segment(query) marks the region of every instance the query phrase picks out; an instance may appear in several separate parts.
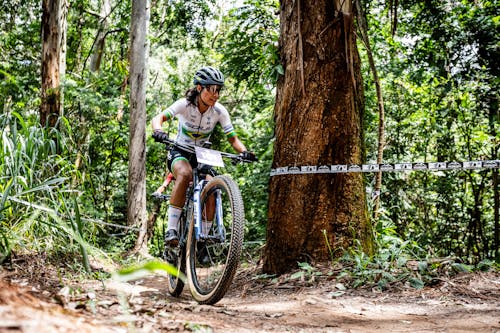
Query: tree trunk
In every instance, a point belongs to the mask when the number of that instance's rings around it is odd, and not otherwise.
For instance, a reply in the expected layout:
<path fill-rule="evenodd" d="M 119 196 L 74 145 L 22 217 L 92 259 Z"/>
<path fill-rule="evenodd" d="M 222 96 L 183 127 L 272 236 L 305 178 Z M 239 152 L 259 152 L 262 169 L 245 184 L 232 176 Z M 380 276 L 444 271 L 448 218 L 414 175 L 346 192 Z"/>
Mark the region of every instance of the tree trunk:
<path fill-rule="evenodd" d="M 66 32 L 68 3 L 64 0 L 42 0 L 42 54 L 41 61 L 42 65 L 41 72 L 41 94 L 40 117 L 40 122 L 42 126 L 55 127 L 59 118 L 62 114 L 63 103 L 62 98 L 61 80 L 64 76 L 66 64 Z"/>
<path fill-rule="evenodd" d="M 128 193 L 127 197 L 128 203 L 128 225 L 140 226 L 139 234 L 134 251 L 141 251 L 147 248 L 145 243 L 147 228 L 146 199 L 146 185 L 145 180 L 146 176 L 145 165 L 146 153 L 145 144 L 146 138 L 145 134 L 146 124 L 146 97 L 147 67 L 148 43 L 147 38 L 149 19 L 149 13 L 150 9 L 148 0 L 133 0 L 130 37 L 131 42 L 130 51 L 130 124 Z"/>
<path fill-rule="evenodd" d="M 330 1 L 300 1 L 282 0 L 280 15 L 281 24 L 280 39 L 281 62 L 286 72 L 279 80 L 275 107 L 276 137 L 273 167 L 363 163 L 363 133 L 362 129 L 363 97 L 359 58 L 353 26 L 353 15 L 350 1 L 336 3 L 335 8 Z M 372 252 L 371 226 L 368 218 L 363 177 L 360 173 L 343 174 L 323 174 L 281 175 L 272 177 L 270 181 L 269 211 L 263 271 L 267 273 L 280 274 L 295 268 L 298 261 L 323 261 L 339 256 L 359 238 L 366 252 Z"/>
<path fill-rule="evenodd" d="M 494 200 L 493 206 L 494 226 L 494 239 L 493 241 L 495 250 L 493 254 L 498 263 L 500 260 L 500 203 L 499 174 L 498 169 L 492 169 L 493 198 Z M 497 136 L 497 132 L 495 126 L 500 121 L 499 104 L 499 98 L 492 93 L 487 99 L 489 107 L 489 121 L 490 135 L 493 140 L 496 140 Z M 500 149 L 498 144 L 492 146 L 491 153 L 491 160 L 497 160 L 499 151 Z"/>
<path fill-rule="evenodd" d="M 111 7 L 110 0 L 103 0 L 101 7 L 99 22 L 100 24 L 93 48 L 93 51 L 90 63 L 90 69 L 93 73 L 99 71 L 101 65 L 102 57 L 104 53 L 105 43 L 106 36 L 108 31 L 109 22 L 108 17 L 111 12 Z"/>

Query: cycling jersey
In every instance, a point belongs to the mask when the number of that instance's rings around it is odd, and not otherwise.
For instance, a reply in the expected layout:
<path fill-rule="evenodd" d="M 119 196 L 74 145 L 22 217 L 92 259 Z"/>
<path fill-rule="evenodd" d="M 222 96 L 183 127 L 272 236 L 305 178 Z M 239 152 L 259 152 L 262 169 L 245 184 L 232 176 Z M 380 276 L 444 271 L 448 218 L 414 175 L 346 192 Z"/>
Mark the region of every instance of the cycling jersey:
<path fill-rule="evenodd" d="M 196 105 L 190 104 L 188 100 L 184 98 L 177 101 L 166 110 L 163 113 L 169 121 L 175 117 L 178 117 L 178 129 L 176 142 L 194 144 L 200 146 L 209 139 L 217 123 L 220 123 L 227 138 L 236 136 L 235 131 L 230 119 L 227 109 L 219 103 L 217 101 L 214 106 L 210 106 L 206 112 L 201 113 Z"/>

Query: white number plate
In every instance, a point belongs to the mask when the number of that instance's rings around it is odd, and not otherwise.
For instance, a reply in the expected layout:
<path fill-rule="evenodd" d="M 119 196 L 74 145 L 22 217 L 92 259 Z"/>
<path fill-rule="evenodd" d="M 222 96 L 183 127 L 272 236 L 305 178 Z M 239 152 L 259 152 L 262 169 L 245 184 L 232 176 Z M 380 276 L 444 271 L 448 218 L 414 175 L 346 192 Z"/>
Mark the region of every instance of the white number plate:
<path fill-rule="evenodd" d="M 198 163 L 207 164 L 212 166 L 223 167 L 224 167 L 224 163 L 221 155 L 220 152 L 213 150 L 205 148 L 199 147 L 195 147 L 195 150 Z"/>

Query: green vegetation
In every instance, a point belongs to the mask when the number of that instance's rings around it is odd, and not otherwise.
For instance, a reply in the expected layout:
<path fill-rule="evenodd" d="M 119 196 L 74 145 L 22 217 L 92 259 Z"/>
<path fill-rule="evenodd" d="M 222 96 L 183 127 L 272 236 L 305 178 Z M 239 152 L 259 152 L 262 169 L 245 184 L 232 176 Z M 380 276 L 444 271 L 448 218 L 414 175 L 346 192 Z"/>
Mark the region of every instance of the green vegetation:
<path fill-rule="evenodd" d="M 95 4 L 80 0 L 72 2 L 68 16 L 68 37 L 67 70 L 64 82 L 64 115 L 55 129 L 41 128 L 37 117 L 40 100 L 40 2 L 7 0 L 0 11 L 0 130 L 2 137 L 0 155 L 0 263 L 8 259 L 13 251 L 62 252 L 75 254 L 89 271 L 88 256 L 115 257 L 134 246 L 136 230 L 126 226 L 126 207 L 128 144 L 128 63 L 127 56 L 130 3 L 116 2 L 108 19 L 106 42 L 100 69 L 91 72 L 89 64 L 100 22 L 94 14 L 101 10 Z M 445 2 L 407 2 L 400 10 L 395 34 L 391 18 L 383 4 L 372 2 L 364 4 L 368 16 L 369 34 L 384 94 L 386 114 L 386 137 L 384 162 L 498 160 L 500 136 L 499 101 L 499 28 L 498 1 L 463 1 Z M 220 101 L 229 109 L 240 137 L 261 159 L 258 164 L 229 166 L 227 170 L 239 184 L 244 197 L 247 220 L 245 240 L 264 241 L 267 215 L 267 188 L 273 152 L 273 112 L 276 81 L 283 72 L 278 56 L 279 6 L 278 1 L 243 1 L 243 7 L 226 10 L 224 1 L 204 0 L 186 2 L 159 0 L 151 11 L 149 75 L 147 103 L 148 119 L 182 95 L 190 86 L 194 70 L 204 63 L 220 67 L 229 79 Z M 384 173 L 380 217 L 374 222 L 378 251 L 372 258 L 355 249 L 341 249 L 346 254 L 336 262 L 345 265 L 339 277 L 348 279 L 353 286 L 376 284 L 382 289 L 403 278 L 417 289 L 447 271 L 497 268 L 498 263 L 498 169 L 483 170 L 399 173 Z M 365 59 L 363 70 L 366 100 L 365 134 L 367 163 L 376 162 L 378 114 L 374 83 Z M 148 124 L 147 159 L 147 192 L 152 194 L 163 177 L 165 153 L 162 146 L 151 140 Z M 230 150 L 221 133 L 216 133 L 212 141 L 222 150 Z M 313 267 L 302 264 L 300 277 L 310 278 L 317 274 Z M 373 188 L 374 175 L 367 174 L 367 191 Z M 364 46 L 359 44 L 361 55 L 366 59 Z"/>

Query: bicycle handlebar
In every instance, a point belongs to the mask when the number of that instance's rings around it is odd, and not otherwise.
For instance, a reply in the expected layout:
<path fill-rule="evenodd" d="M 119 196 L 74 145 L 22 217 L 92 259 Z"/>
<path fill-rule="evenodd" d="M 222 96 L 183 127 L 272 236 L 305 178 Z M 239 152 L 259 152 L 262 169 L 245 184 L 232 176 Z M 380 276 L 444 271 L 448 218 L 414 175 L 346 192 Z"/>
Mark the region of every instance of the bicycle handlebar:
<path fill-rule="evenodd" d="M 179 143 L 169 138 L 163 138 L 161 139 L 155 138 L 156 141 L 162 143 L 166 145 L 168 149 L 178 148 L 186 152 L 195 154 L 195 147 L 206 148 L 204 147 L 186 143 Z M 241 156 L 237 154 L 228 153 L 226 152 L 218 151 L 222 157 L 231 159 L 233 162 L 237 162 L 251 163 L 255 161 L 245 159 Z"/>

